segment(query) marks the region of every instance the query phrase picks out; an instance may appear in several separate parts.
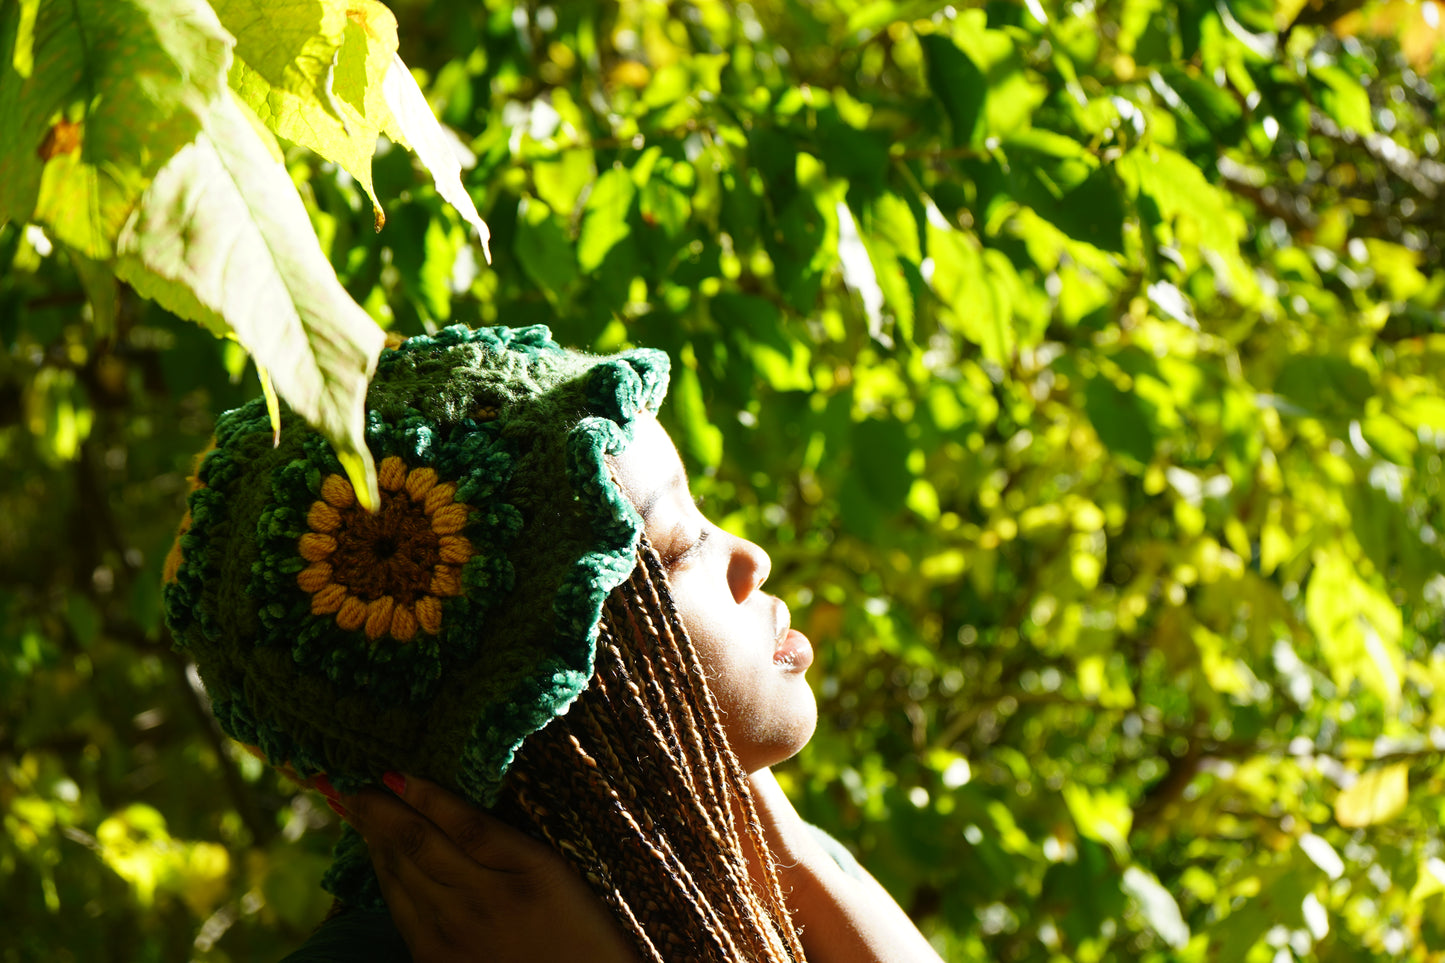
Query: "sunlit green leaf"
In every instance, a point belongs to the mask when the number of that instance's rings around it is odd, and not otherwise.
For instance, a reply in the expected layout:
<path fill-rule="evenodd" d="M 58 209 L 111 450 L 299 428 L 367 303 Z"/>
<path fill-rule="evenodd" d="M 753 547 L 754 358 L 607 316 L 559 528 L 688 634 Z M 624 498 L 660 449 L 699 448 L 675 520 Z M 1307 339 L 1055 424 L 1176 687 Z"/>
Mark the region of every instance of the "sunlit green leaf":
<path fill-rule="evenodd" d="M 7 37 L 19 29 L 23 8 L 33 16 L 34 45 L 22 59 L 32 69 L 24 76 L 9 57 L 0 67 L 0 128 L 7 132 L 0 145 L 0 218 L 41 222 L 61 241 L 86 257 L 102 260 L 111 256 L 115 239 L 152 175 L 200 131 L 197 112 L 224 89 L 231 42 L 207 5 L 193 0 L 79 0 L 74 3 L 44 2 L 37 9 L 10 4 L 0 11 L 0 30 Z"/>
<path fill-rule="evenodd" d="M 636 195 L 636 188 L 627 171 L 615 168 L 603 173 L 596 181 L 587 200 L 577 244 L 577 259 L 579 267 L 585 272 L 594 271 L 614 246 L 630 234 L 629 214 Z"/>

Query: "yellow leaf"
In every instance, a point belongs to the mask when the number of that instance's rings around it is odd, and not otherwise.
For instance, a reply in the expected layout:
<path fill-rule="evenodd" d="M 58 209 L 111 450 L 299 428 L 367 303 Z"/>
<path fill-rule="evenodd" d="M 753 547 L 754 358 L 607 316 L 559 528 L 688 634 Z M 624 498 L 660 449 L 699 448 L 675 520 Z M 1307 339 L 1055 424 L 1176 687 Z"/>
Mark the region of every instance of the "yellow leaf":
<path fill-rule="evenodd" d="M 273 431 L 273 446 L 279 446 L 281 427 L 279 400 L 267 370 L 262 366 L 258 364 L 257 371 L 264 396 L 268 414 Z"/>
<path fill-rule="evenodd" d="M 1336 821 L 1343 827 L 1356 828 L 1382 823 L 1394 818 L 1404 809 L 1408 798 L 1408 763 L 1400 762 L 1371 770 L 1361 775 L 1354 785 L 1340 793 L 1335 802 Z"/>

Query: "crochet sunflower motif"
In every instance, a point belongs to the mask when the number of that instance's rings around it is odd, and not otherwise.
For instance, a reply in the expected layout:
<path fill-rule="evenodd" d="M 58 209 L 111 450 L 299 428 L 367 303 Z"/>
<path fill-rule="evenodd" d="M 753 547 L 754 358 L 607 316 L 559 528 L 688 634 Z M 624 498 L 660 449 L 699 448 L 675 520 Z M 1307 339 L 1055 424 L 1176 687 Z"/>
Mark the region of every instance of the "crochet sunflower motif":
<path fill-rule="evenodd" d="M 388 636 L 402 643 L 410 642 L 419 630 L 435 636 L 442 630 L 443 600 L 463 594 L 462 568 L 474 555 L 473 545 L 461 532 L 468 520 L 469 507 L 456 501 L 456 484 L 441 481 L 432 467 L 409 468 L 399 456 L 386 457 L 378 468 L 381 508 L 375 515 L 358 506 L 351 484 L 339 473 L 327 476 L 306 517 L 307 530 L 298 540 L 298 553 L 309 565 L 297 575 L 297 585 L 310 596 L 310 612 L 316 616 L 334 615 L 337 626 L 348 631 L 363 630 L 372 642 Z"/>
<path fill-rule="evenodd" d="M 475 805 L 493 805 L 522 740 L 562 713 L 589 682 L 603 599 L 632 572 L 641 521 L 611 478 L 609 457 L 625 451 L 640 413 L 657 410 L 667 386 L 667 356 L 643 349 L 601 359 L 562 350 L 544 326 L 469 329 L 458 324 L 383 350 L 367 392 L 365 437 L 380 474 L 381 505 L 374 515 L 360 509 L 336 453 L 320 434 L 283 406 L 279 444 L 261 398 L 224 414 L 217 421 L 214 446 L 201 461 L 163 587 L 167 622 L 179 648 L 196 661 L 222 730 L 303 778 L 324 772 L 342 792 L 353 792 L 398 767 L 454 785 Z M 385 907 L 364 842 L 353 833 L 344 838 L 323 885 L 352 906 Z"/>

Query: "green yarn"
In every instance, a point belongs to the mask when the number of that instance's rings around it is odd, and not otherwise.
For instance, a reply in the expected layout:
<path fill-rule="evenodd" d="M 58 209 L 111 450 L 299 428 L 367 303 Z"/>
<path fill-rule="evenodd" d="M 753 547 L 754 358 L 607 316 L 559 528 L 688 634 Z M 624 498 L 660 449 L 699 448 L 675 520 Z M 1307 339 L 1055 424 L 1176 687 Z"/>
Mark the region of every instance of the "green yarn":
<path fill-rule="evenodd" d="M 163 592 L 167 621 L 179 649 L 196 661 L 222 729 L 305 778 L 323 772 L 342 793 L 375 784 L 387 770 L 405 770 L 449 786 L 480 806 L 492 805 L 521 741 L 564 711 L 589 683 L 603 601 L 631 573 L 643 522 L 609 475 L 606 458 L 627 448 L 638 413 L 656 409 L 667 389 L 667 356 L 643 349 L 601 358 L 563 350 L 544 327 L 471 329 L 458 325 L 383 352 L 367 396 L 366 440 L 383 475 L 383 507 L 375 517 L 350 504 L 341 467 L 328 443 L 286 410 L 278 446 L 261 400 L 222 415 L 189 502 L 190 528 L 178 538 L 182 562 Z M 324 885 L 352 903 L 380 901 L 363 844 L 347 835 Z"/>

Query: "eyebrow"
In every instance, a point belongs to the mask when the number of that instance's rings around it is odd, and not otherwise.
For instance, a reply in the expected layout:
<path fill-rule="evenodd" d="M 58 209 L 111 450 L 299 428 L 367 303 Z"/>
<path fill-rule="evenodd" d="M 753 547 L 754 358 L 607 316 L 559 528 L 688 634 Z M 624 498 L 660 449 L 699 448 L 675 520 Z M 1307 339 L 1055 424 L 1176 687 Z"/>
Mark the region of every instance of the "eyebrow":
<path fill-rule="evenodd" d="M 678 473 L 667 483 L 652 491 L 638 508 L 639 513 L 644 521 L 648 521 L 653 511 L 662 499 L 679 487 L 687 490 L 687 482 L 684 474 Z"/>

